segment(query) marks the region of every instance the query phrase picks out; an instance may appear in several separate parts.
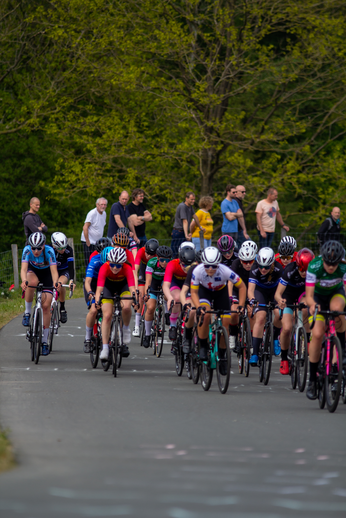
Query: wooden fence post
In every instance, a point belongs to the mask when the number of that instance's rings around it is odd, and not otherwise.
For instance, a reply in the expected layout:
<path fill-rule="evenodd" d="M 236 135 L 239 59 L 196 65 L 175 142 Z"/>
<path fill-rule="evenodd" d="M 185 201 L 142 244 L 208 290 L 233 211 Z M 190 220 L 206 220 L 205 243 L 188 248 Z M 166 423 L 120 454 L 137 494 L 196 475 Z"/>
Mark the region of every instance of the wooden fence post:
<path fill-rule="evenodd" d="M 19 281 L 18 262 L 18 248 L 17 244 L 11 244 L 12 257 L 13 265 L 14 285 L 15 289 L 19 288 Z"/>
<path fill-rule="evenodd" d="M 74 245 L 74 241 L 73 238 L 68 238 L 68 245 L 71 246 L 72 250 L 73 250 L 74 264 L 74 275 L 73 279 L 76 284 L 76 257 Z"/>

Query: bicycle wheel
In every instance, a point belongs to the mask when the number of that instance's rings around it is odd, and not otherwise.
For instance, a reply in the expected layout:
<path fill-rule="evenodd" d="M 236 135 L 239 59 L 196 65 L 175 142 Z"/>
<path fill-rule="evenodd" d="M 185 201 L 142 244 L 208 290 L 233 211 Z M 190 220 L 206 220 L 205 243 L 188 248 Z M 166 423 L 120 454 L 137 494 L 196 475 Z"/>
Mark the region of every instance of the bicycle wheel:
<path fill-rule="evenodd" d="M 245 377 L 249 377 L 250 367 L 250 362 L 249 362 L 251 355 L 252 338 L 250 322 L 247 316 L 244 322 L 244 342 L 243 346 L 244 366 L 244 371 Z"/>
<path fill-rule="evenodd" d="M 343 371 L 342 387 L 341 396 L 343 404 L 346 404 L 346 369 L 344 366 Z"/>
<path fill-rule="evenodd" d="M 122 355 L 123 339 L 123 335 L 122 324 L 121 326 L 119 321 L 117 324 L 117 341 L 118 345 L 117 362 L 117 367 L 118 369 L 121 367 L 122 361 Z"/>
<path fill-rule="evenodd" d="M 164 336 L 165 332 L 165 318 L 164 307 L 160 306 L 158 309 L 157 318 L 158 318 L 155 331 L 155 352 L 158 359 L 161 356 L 163 347 Z"/>
<path fill-rule="evenodd" d="M 30 343 L 31 361 L 34 361 L 35 356 L 34 355 L 33 339 L 34 333 L 34 311 L 30 319 L 30 324 L 29 329 L 27 332 L 27 339 L 28 339 Z"/>
<path fill-rule="evenodd" d="M 336 410 L 339 401 L 342 382 L 342 350 L 340 342 L 337 336 L 332 336 L 330 340 L 330 356 L 328 364 L 326 360 L 326 371 L 325 386 L 326 400 L 328 411 L 332 413 Z"/>
<path fill-rule="evenodd" d="M 216 365 L 216 370 L 218 386 L 221 393 L 224 394 L 227 392 L 229 384 L 231 365 L 231 357 L 230 350 L 228 344 L 228 333 L 223 325 L 221 329 L 217 331 L 217 341 L 218 349 Z M 225 349 L 221 349 L 220 346 L 221 339 L 223 336 L 225 343 Z"/>
<path fill-rule="evenodd" d="M 298 340 L 297 363 L 297 373 L 298 387 L 300 392 L 304 392 L 306 384 L 307 376 L 308 357 L 307 350 L 308 349 L 307 344 L 307 337 L 305 329 L 301 327 L 298 332 Z"/>
<path fill-rule="evenodd" d="M 112 373 L 114 377 L 117 377 L 118 359 L 118 324 L 114 319 L 112 322 L 111 329 L 109 346 L 110 348 L 110 352 L 112 367 Z"/>
<path fill-rule="evenodd" d="M 326 399 L 326 394 L 324 384 L 325 386 L 325 365 L 321 363 L 321 358 L 318 366 L 317 379 L 317 385 L 318 397 L 319 405 L 320 409 L 323 409 L 325 405 Z"/>
<path fill-rule="evenodd" d="M 59 322 L 58 313 L 58 309 L 57 304 L 54 304 L 51 316 L 50 324 L 49 329 L 47 342 L 49 349 L 50 352 L 52 352 L 53 346 L 53 342 L 54 334 L 57 334 L 58 330 Z"/>
<path fill-rule="evenodd" d="M 143 345 L 143 341 L 145 334 L 145 318 L 146 308 L 146 304 L 144 304 L 140 322 L 140 344 L 141 348 Z"/>
<path fill-rule="evenodd" d="M 175 360 L 175 367 L 177 375 L 180 376 L 182 375 L 184 364 L 184 357 L 182 349 L 181 341 L 177 341 L 177 348 L 175 356 L 174 354 Z"/>
<path fill-rule="evenodd" d="M 263 367 L 264 373 L 264 385 L 267 385 L 269 381 L 271 370 L 272 361 L 273 343 L 273 326 L 271 323 L 268 327 L 266 335 L 266 339 L 264 345 L 263 357 L 264 369 Z"/>
<path fill-rule="evenodd" d="M 258 356 L 259 360 L 259 381 L 262 382 L 263 382 L 265 371 L 264 356 L 263 352 L 264 350 L 264 346 L 265 334 L 262 339 L 262 341 L 259 348 L 259 352 Z M 266 330 L 265 333 L 266 335 Z"/>
<path fill-rule="evenodd" d="M 297 366 L 296 357 L 297 359 L 296 350 L 296 344 L 295 329 L 293 329 L 291 335 L 288 353 L 289 363 L 289 371 L 290 371 L 292 390 L 296 389 L 297 383 Z"/>
<path fill-rule="evenodd" d="M 210 362 L 209 360 L 206 362 L 202 361 L 201 370 L 201 381 L 202 387 L 204 391 L 208 391 L 211 385 L 213 376 L 213 368 L 212 370 L 210 366 Z"/>
<path fill-rule="evenodd" d="M 198 347 L 198 342 L 197 329 L 194 325 L 191 343 L 190 362 L 190 367 L 192 376 L 192 380 L 194 384 L 197 384 L 199 380 L 200 368 L 199 369 Z"/>
<path fill-rule="evenodd" d="M 38 364 L 40 354 L 41 350 L 42 336 L 42 309 L 37 307 L 36 312 L 34 319 L 33 344 L 34 364 Z"/>
<path fill-rule="evenodd" d="M 239 346 L 239 352 L 237 353 L 239 374 L 243 374 L 244 368 L 244 335 L 245 333 L 244 320 L 242 320 L 237 338 Z"/>

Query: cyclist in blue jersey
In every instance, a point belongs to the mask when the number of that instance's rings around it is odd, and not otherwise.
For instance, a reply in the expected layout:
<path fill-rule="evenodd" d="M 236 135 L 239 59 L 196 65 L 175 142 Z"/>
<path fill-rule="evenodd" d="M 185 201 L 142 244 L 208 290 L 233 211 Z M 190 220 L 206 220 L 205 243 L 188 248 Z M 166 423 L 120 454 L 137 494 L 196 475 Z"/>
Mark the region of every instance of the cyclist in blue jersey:
<path fill-rule="evenodd" d="M 60 308 L 60 320 L 63 324 L 67 322 L 67 313 L 65 307 L 66 288 L 61 285 L 69 283 L 73 291 L 75 286 L 73 282 L 74 274 L 74 260 L 72 247 L 67 244 L 67 237 L 62 232 L 54 232 L 51 237 L 51 244 L 55 251 L 57 266 L 59 277 L 58 281 L 59 285 L 58 292 L 59 290 Z"/>
<path fill-rule="evenodd" d="M 34 288 L 28 288 L 28 285 L 35 286 L 41 283 L 47 288 L 43 290 L 42 300 L 43 320 L 43 326 L 42 355 L 49 355 L 49 349 L 47 343 L 50 320 L 50 306 L 52 298 L 52 290 L 53 286 L 58 286 L 58 274 L 55 253 L 53 248 L 45 244 L 46 238 L 44 234 L 40 232 L 36 232 L 28 237 L 28 245 L 23 249 L 21 268 L 21 287 L 25 293 L 25 311 L 22 322 L 23 326 L 29 326 L 31 311 L 35 290 Z"/>

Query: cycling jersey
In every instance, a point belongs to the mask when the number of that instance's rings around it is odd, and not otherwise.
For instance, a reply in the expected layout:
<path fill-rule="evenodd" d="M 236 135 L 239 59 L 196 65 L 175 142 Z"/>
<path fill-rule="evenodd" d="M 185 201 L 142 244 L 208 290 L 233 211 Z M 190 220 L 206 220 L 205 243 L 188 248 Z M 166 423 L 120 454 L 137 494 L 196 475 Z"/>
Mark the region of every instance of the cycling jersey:
<path fill-rule="evenodd" d="M 232 268 L 231 267 L 233 263 L 238 257 L 238 253 L 235 251 L 233 251 L 233 253 L 232 257 L 228 259 L 223 255 L 222 256 L 222 264 L 230 268 Z"/>
<path fill-rule="evenodd" d="M 191 266 L 187 273 L 187 275 L 183 285 L 189 287 L 189 292 L 190 290 L 190 288 L 192 277 L 193 272 L 198 265 L 197 264 L 192 266 Z"/>
<path fill-rule="evenodd" d="M 323 260 L 321 256 L 319 256 L 312 260 L 309 264 L 306 277 L 306 286 L 311 286 L 315 288 L 315 292 L 322 295 L 327 295 L 332 293 L 342 287 L 346 285 L 346 263 L 339 263 L 338 267 L 334 273 L 327 273 L 323 266 Z"/>
<path fill-rule="evenodd" d="M 99 252 L 98 254 L 93 257 L 89 263 L 86 272 L 86 277 L 93 278 L 97 279 L 99 272 L 100 269 L 103 264 L 101 260 L 101 256 Z"/>
<path fill-rule="evenodd" d="M 150 256 L 148 260 L 146 257 L 145 252 L 145 247 L 141 247 L 138 251 L 135 260 L 135 265 L 139 265 L 142 263 L 147 264 L 149 260 L 153 258 L 153 256 Z"/>
<path fill-rule="evenodd" d="M 285 264 L 284 266 L 281 260 L 280 255 L 278 252 L 276 255 L 275 253 L 275 260 L 283 266 L 283 268 L 285 268 Z M 297 257 L 298 253 L 296 250 L 293 254 L 292 262 L 295 262 Z M 290 262 L 289 264 L 291 264 Z"/>
<path fill-rule="evenodd" d="M 74 260 L 72 246 L 71 248 L 68 244 L 63 254 L 59 253 L 59 251 L 56 251 L 56 259 L 57 267 L 59 274 L 64 271 L 68 270 L 69 274 L 69 278 L 72 279 L 74 276 Z"/>
<path fill-rule="evenodd" d="M 97 255 L 98 255 L 101 253 L 96 250 L 94 250 L 91 254 L 89 258 L 89 264 L 91 260 L 91 259 Z"/>
<path fill-rule="evenodd" d="M 279 282 L 286 288 L 282 296 L 283 298 L 296 301 L 305 291 L 305 279 L 300 275 L 298 266 L 296 262 L 292 262 L 285 267 Z"/>
<path fill-rule="evenodd" d="M 169 282 L 171 285 L 173 278 L 181 282 L 181 285 L 186 278 L 187 274 L 182 268 L 180 264 L 180 260 L 179 259 L 175 259 L 171 261 L 170 261 L 167 266 L 165 272 L 164 278 L 164 282 Z"/>
<path fill-rule="evenodd" d="M 231 281 L 234 285 L 238 287 L 242 282 L 239 276 L 232 270 L 223 264 L 219 264 L 216 270 L 212 276 L 207 275 L 206 271 L 203 264 L 197 266 L 194 270 L 192 274 L 191 287 L 192 290 L 198 290 L 200 285 L 212 291 L 218 291 L 225 287 L 228 281 Z"/>
<path fill-rule="evenodd" d="M 246 270 L 241 263 L 240 259 L 238 258 L 233 262 L 232 269 L 242 280 L 246 286 L 247 287 L 248 285 L 250 270 Z"/>
<path fill-rule="evenodd" d="M 151 274 L 153 279 L 157 281 L 163 281 L 163 279 L 165 272 L 165 268 L 162 267 L 157 257 L 150 259 L 147 264 L 145 273 L 147 273 Z"/>
<path fill-rule="evenodd" d="M 257 262 L 255 262 L 251 269 L 249 277 L 249 283 L 253 283 L 256 284 L 256 288 L 269 289 L 276 288 L 282 275 L 283 267 L 275 260 L 270 270 L 266 274 L 262 274 L 259 269 Z"/>
<path fill-rule="evenodd" d="M 39 256 L 35 257 L 31 250 L 31 246 L 27 245 L 24 249 L 22 255 L 22 263 L 28 263 L 37 269 L 45 269 L 57 264 L 56 261 L 55 252 L 53 248 L 48 245 L 45 245 Z"/>
<path fill-rule="evenodd" d="M 112 272 L 108 262 L 107 262 L 101 266 L 98 277 L 97 283 L 97 287 L 104 287 L 107 280 L 114 282 L 121 282 L 126 281 L 129 287 L 134 287 L 135 283 L 133 274 L 132 269 L 128 264 L 124 264 L 121 269 L 116 271 L 116 273 Z"/>

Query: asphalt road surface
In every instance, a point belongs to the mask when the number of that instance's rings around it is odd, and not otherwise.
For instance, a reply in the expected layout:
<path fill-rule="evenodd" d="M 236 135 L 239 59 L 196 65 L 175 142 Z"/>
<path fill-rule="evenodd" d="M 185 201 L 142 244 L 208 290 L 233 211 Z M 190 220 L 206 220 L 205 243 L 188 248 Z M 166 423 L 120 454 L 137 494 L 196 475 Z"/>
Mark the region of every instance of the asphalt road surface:
<path fill-rule="evenodd" d="M 117 378 L 99 368 L 92 370 L 88 354 L 82 353 L 86 310 L 83 299 L 68 301 L 68 323 L 61 328 L 50 357 L 41 357 L 37 366 L 30 361 L 29 346 L 19 317 L 0 331 L 0 424 L 9 430 L 19 467 L 0 475 L 0 518 L 111 517 L 115 516 L 175 518 L 215 518 L 346 517 L 346 465 L 345 461 L 346 407 L 341 401 L 335 414 L 319 409 L 318 403 L 309 401 L 305 395 L 291 389 L 290 379 L 279 374 L 279 359 L 275 359 L 269 387 L 259 383 L 257 369 L 252 369 L 248 380 L 234 368 L 227 394 L 221 395 L 214 380 L 210 392 L 204 392 L 200 384 L 195 385 L 185 377 L 177 378 L 169 344 L 165 344 L 163 356 L 159 359 L 140 346 L 137 338 L 132 340 L 129 358 L 124 359 Z"/>

